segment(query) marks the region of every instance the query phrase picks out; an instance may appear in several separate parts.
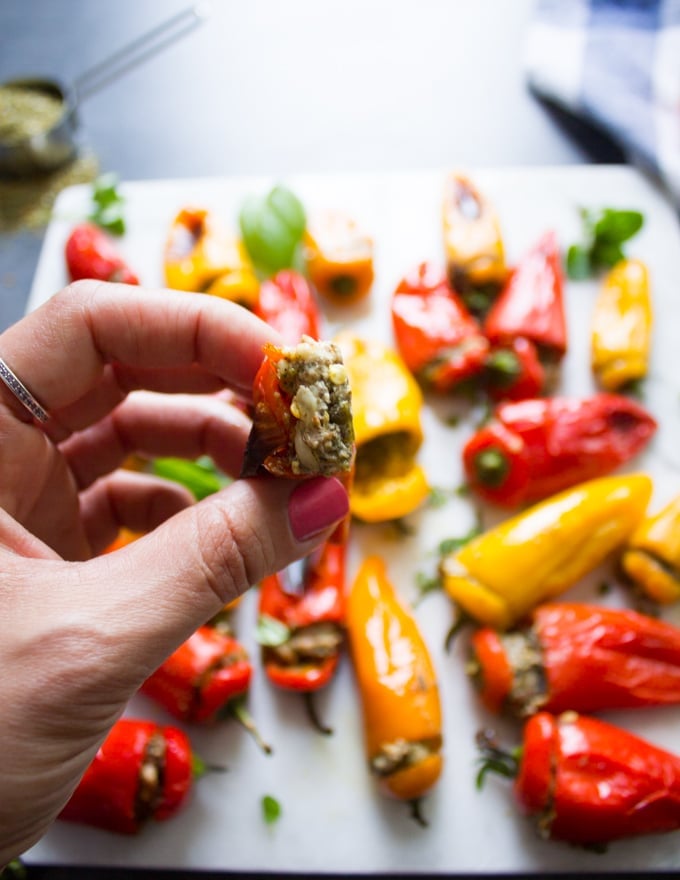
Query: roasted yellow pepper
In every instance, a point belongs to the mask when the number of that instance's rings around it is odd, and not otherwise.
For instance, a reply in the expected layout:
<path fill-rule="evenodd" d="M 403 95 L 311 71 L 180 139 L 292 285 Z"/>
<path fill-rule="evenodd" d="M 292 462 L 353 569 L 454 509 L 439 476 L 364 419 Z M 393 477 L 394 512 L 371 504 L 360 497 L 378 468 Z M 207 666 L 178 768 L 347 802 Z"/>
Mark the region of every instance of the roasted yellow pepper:
<path fill-rule="evenodd" d="M 614 391 L 645 376 L 648 368 L 652 323 L 652 310 L 648 269 L 640 260 L 626 259 L 619 262 L 605 277 L 596 301 L 592 322 L 591 355 L 592 368 L 597 381 L 606 390 Z"/>
<path fill-rule="evenodd" d="M 173 289 L 191 291 L 205 291 L 252 307 L 256 301 L 259 285 L 251 263 L 241 242 L 222 228 L 217 220 L 209 211 L 199 208 L 184 208 L 178 213 L 171 226 L 165 246 L 164 265 L 166 284 Z"/>
<path fill-rule="evenodd" d="M 362 339 L 347 332 L 339 335 L 335 341 L 340 345 L 350 381 L 356 448 L 356 463 L 354 481 L 350 496 L 350 506 L 353 516 L 367 522 L 379 522 L 396 519 L 411 513 L 424 501 L 430 490 L 424 470 L 416 461 L 416 455 L 423 441 L 423 433 L 421 424 L 422 392 L 398 354 L 392 349 L 378 342 Z"/>
<path fill-rule="evenodd" d="M 463 293 L 469 288 L 489 285 L 502 286 L 507 274 L 503 241 L 497 215 L 490 203 L 475 187 L 467 177 L 458 173 L 450 173 L 445 180 L 442 215 L 444 246 L 450 280 L 454 287 Z"/>
<path fill-rule="evenodd" d="M 651 480 L 644 474 L 601 478 L 586 482 L 552 497 L 509 519 L 471 541 L 455 552 L 442 558 L 440 572 L 444 588 L 462 609 L 480 622 L 499 629 L 504 629 L 516 623 L 538 604 L 561 594 L 604 560 L 609 553 L 624 543 L 643 518 L 652 490 Z"/>
<path fill-rule="evenodd" d="M 320 296 L 334 304 L 342 306 L 355 303 L 368 295 L 374 279 L 373 240 L 360 229 L 353 219 L 338 213 L 330 213 L 310 222 L 304 235 L 304 251 L 308 276 Z"/>
<path fill-rule="evenodd" d="M 645 518 L 632 535 L 624 550 L 621 562 L 624 572 L 643 593 L 656 602 L 663 604 L 669 604 L 680 600 L 680 494 L 656 514 Z"/>
<path fill-rule="evenodd" d="M 442 770 L 442 720 L 439 691 L 433 666 L 427 647 L 413 614 L 401 601 L 387 574 L 384 560 L 372 555 L 363 561 L 349 594 L 346 619 L 348 638 L 362 704 L 366 751 L 372 773 L 377 777 L 381 789 L 390 796 L 409 801 L 417 800 L 435 784 Z"/>

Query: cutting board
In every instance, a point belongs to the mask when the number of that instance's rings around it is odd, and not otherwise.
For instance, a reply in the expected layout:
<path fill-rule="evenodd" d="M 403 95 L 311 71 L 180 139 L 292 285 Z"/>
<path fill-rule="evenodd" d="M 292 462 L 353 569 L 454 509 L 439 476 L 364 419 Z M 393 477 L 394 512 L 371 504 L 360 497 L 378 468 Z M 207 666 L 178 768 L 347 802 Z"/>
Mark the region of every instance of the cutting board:
<path fill-rule="evenodd" d="M 257 665 L 248 705 L 264 737 L 274 746 L 267 757 L 234 721 L 208 727 L 186 726 L 196 750 L 206 762 L 227 767 L 227 772 L 209 774 L 197 782 L 189 805 L 172 821 L 152 825 L 136 838 L 123 838 L 101 831 L 58 822 L 26 858 L 41 863 L 212 869 L 227 872 L 257 871 L 335 873 L 525 873 L 565 870 L 594 872 L 680 868 L 680 833 L 619 842 L 600 855 L 539 839 L 532 826 L 515 810 L 511 786 L 506 780 L 491 778 L 480 792 L 476 787 L 475 731 L 492 723 L 501 738 L 513 746 L 520 740 L 516 723 L 492 719 L 480 706 L 465 673 L 465 634 L 447 652 L 443 644 L 454 613 L 444 594 L 431 594 L 414 611 L 427 639 L 440 683 L 444 710 L 445 768 L 441 781 L 422 806 L 429 827 L 416 825 L 404 804 L 381 797 L 368 774 L 362 746 L 361 722 L 351 664 L 345 657 L 335 681 L 320 696 L 317 708 L 334 735 L 322 736 L 309 726 L 299 696 L 274 691 L 263 676 L 253 635 L 257 596 L 252 590 L 236 612 L 236 628 Z M 674 212 L 662 195 L 639 174 L 625 167 L 465 169 L 495 205 L 501 219 L 509 262 L 515 262 L 547 228 L 555 229 L 563 247 L 580 238 L 579 207 L 635 208 L 645 213 L 645 227 L 629 246 L 629 254 L 645 260 L 651 269 L 656 316 L 651 374 L 645 389 L 645 402 L 661 424 L 650 448 L 629 469 L 648 471 L 655 480 L 654 509 L 680 491 L 680 373 L 676 354 L 680 349 L 680 234 Z M 328 334 L 344 326 L 392 343 L 388 297 L 402 274 L 422 259 L 443 260 L 439 221 L 444 170 L 419 173 L 288 177 L 284 182 L 300 196 L 310 214 L 328 209 L 345 210 L 373 234 L 376 244 L 376 279 L 370 302 L 351 311 L 326 315 Z M 146 286 L 162 286 L 162 247 L 172 218 L 182 206 L 197 205 L 213 209 L 235 228 L 239 208 L 245 196 L 268 189 L 276 180 L 250 178 L 126 182 L 128 232 L 119 245 Z M 443 507 L 427 507 L 408 519 L 408 535 L 389 525 L 353 526 L 349 573 L 351 578 L 363 553 L 376 552 L 387 558 L 390 575 L 406 601 L 415 601 L 417 573 L 435 570 L 434 549 L 442 538 L 465 534 L 475 521 L 471 500 L 453 496 Z M 434 486 L 452 489 L 463 482 L 459 450 L 473 428 L 475 413 L 466 410 L 456 427 L 448 417 L 461 411 L 460 403 L 427 398 L 423 416 L 427 437 L 420 457 Z M 62 192 L 47 232 L 28 306 L 35 309 L 66 283 L 62 249 L 71 228 L 89 209 L 89 188 L 77 187 Z M 566 298 L 571 341 L 559 392 L 585 395 L 594 391 L 589 365 L 589 321 L 596 290 L 594 282 L 567 283 Z M 608 718 L 680 754 L 680 707 L 673 709 L 610 713 Z M 623 605 L 628 598 L 618 586 L 602 597 L 596 587 L 612 572 L 605 566 L 571 590 L 568 597 Z M 141 696 L 134 698 L 126 714 L 169 722 L 164 713 Z M 261 798 L 273 795 L 283 807 L 280 819 L 270 826 L 262 819 Z M 680 612 L 673 608 L 665 616 L 680 624 Z M 485 509 L 486 526 L 499 516 Z"/>

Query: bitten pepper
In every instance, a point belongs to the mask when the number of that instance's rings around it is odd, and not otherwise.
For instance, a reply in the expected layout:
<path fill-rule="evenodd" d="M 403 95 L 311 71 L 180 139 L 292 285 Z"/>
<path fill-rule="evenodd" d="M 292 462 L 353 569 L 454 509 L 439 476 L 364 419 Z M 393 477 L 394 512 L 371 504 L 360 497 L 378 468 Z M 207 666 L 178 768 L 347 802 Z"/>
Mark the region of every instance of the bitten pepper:
<path fill-rule="evenodd" d="M 576 484 L 609 473 L 641 452 L 654 434 L 657 426 L 651 415 L 639 404 L 621 395 L 601 393 L 588 398 L 563 397 L 530 399 L 497 406 L 490 421 L 476 432 L 465 444 L 462 455 L 467 480 L 472 489 L 488 501 L 509 508 L 536 501 Z"/>
<path fill-rule="evenodd" d="M 680 494 L 674 498 L 657 513 L 644 519 L 627 542 L 621 560 L 623 571 L 643 594 L 657 603 L 664 604 L 674 603 L 680 599 Z"/>
<path fill-rule="evenodd" d="M 680 828 L 680 758 L 622 729 L 601 720 L 568 711 L 557 717 L 546 712 L 541 712 L 528 720 L 524 728 L 522 748 L 518 766 L 508 755 L 507 773 L 515 772 L 514 793 L 520 809 L 535 820 L 541 836 L 581 845 L 598 845 L 633 836 L 670 831 Z M 482 751 L 490 758 L 489 770 L 503 761 L 503 754 L 482 742 Z"/>
<path fill-rule="evenodd" d="M 400 281 L 393 294 L 391 307 L 394 335 L 398 350 L 411 372 L 426 386 L 440 392 L 447 392 L 465 380 L 480 375 L 489 346 L 477 323 L 449 283 L 444 272 L 430 263 L 425 262 L 420 264 Z"/>
<path fill-rule="evenodd" d="M 164 257 L 165 280 L 168 287 L 179 290 L 192 291 L 204 291 L 221 276 L 234 271 L 252 271 L 242 247 L 236 238 L 223 229 L 214 215 L 205 208 L 184 208 L 178 212 L 171 225 L 165 246 Z M 221 293 L 216 286 L 213 291 L 224 296 L 228 287 L 224 286 Z M 247 288 L 252 287 L 252 279 L 248 278 Z"/>
<path fill-rule="evenodd" d="M 264 628 L 274 620 L 276 637 L 263 639 L 263 659 L 265 671 L 270 681 L 278 687 L 299 692 L 313 692 L 328 684 L 336 670 L 344 637 L 345 607 L 345 544 L 327 541 L 318 550 L 304 561 L 304 573 L 301 585 L 287 583 L 288 569 L 265 578 L 260 585 L 259 606 L 260 622 Z"/>
<path fill-rule="evenodd" d="M 529 613 L 535 606 L 564 592 L 605 559 L 610 552 L 624 543 L 642 519 L 652 491 L 651 479 L 641 473 L 592 480 L 562 492 L 503 522 L 441 559 L 440 572 L 444 588 L 463 610 L 480 622 L 499 629 L 507 629 Z"/>
<path fill-rule="evenodd" d="M 466 303 L 475 313 L 485 311 L 505 280 L 507 273 L 502 235 L 498 218 L 493 207 L 466 176 L 459 173 L 450 173 L 445 180 L 442 213 L 443 239 L 449 279 L 454 289 L 458 290 Z"/>
<path fill-rule="evenodd" d="M 423 440 L 421 417 L 423 399 L 421 390 L 399 355 L 394 350 L 375 341 L 365 340 L 347 332 L 337 336 L 336 342 L 341 348 L 352 391 L 353 422 L 356 445 L 356 466 L 350 500 L 351 514 L 365 522 L 383 522 L 405 516 L 421 505 L 430 492 L 424 469 L 417 463 L 416 456 Z"/>
<path fill-rule="evenodd" d="M 478 629 L 471 638 L 472 659 L 468 669 L 479 689 L 482 701 L 493 712 L 504 711 L 525 718 L 541 709 L 556 713 L 568 710 L 587 712 L 680 703 L 680 629 L 670 624 L 628 609 L 616 609 L 581 603 L 549 603 L 537 607 L 526 627 L 505 633 L 488 628 Z"/>
<path fill-rule="evenodd" d="M 160 704 L 175 717 L 183 721 L 202 722 L 213 718 L 231 702 L 247 692 L 252 674 L 252 667 L 246 650 L 232 635 L 212 626 L 204 625 L 195 632 L 176 650 L 163 663 L 142 685 L 141 692 Z"/>
<path fill-rule="evenodd" d="M 189 740 L 179 729 L 150 722 L 123 718 L 115 724 L 59 817 L 65 820 L 94 826 L 121 833 L 135 834 L 150 820 L 165 820 L 175 814 L 185 801 L 191 788 L 193 776 L 193 760 Z"/>
<path fill-rule="evenodd" d="M 439 691 L 435 673 L 428 649 L 412 613 L 400 600 L 389 578 L 383 560 L 375 556 L 365 558 L 358 572 L 348 598 L 347 621 L 348 636 L 362 704 L 366 751 L 371 771 L 376 777 L 383 792 L 399 799 L 415 802 L 430 790 L 439 778 L 442 768 L 442 723 Z"/>
<path fill-rule="evenodd" d="M 293 345 L 299 342 L 304 334 L 318 340 L 321 335 L 321 314 L 307 280 L 300 274 L 292 270 L 281 270 L 273 278 L 263 281 L 253 309 L 256 315 L 278 331 L 286 344 Z"/>
<path fill-rule="evenodd" d="M 309 221 L 304 237 L 304 253 L 308 276 L 321 297 L 334 305 L 347 306 L 363 299 L 369 294 L 374 278 L 373 254 L 374 250 L 373 240 L 361 230 L 353 219 L 342 214 L 335 212 Z"/>
<path fill-rule="evenodd" d="M 606 390 L 618 390 L 631 383 L 643 378 L 647 373 L 651 340 L 652 320 L 652 307 L 648 269 L 640 260 L 626 259 L 619 262 L 605 277 L 596 300 L 592 322 L 591 352 L 592 368 L 597 381 Z"/>
<path fill-rule="evenodd" d="M 70 234 L 65 247 L 65 257 L 70 280 L 93 279 L 110 282 L 117 282 L 135 285 L 139 284 L 139 278 L 128 265 L 109 236 L 99 227 L 91 223 L 83 223 L 76 226 Z"/>
<path fill-rule="evenodd" d="M 486 317 L 484 325 L 485 336 L 494 344 L 505 343 L 519 337 L 527 338 L 537 346 L 542 360 L 551 364 L 559 362 L 567 351 L 567 329 L 563 298 L 563 272 L 557 239 L 554 232 L 549 231 L 530 249 L 513 270 L 501 293 Z"/>

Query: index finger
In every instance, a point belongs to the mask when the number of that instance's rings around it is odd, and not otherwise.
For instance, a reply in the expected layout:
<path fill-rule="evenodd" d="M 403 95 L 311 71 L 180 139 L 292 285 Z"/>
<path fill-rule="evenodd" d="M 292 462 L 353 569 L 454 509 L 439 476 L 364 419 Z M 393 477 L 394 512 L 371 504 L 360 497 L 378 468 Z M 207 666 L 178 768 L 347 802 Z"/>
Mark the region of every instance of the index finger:
<path fill-rule="evenodd" d="M 117 372 L 162 369 L 194 371 L 198 368 L 233 388 L 250 392 L 256 372 L 262 360 L 264 343 L 277 340 L 277 333 L 241 306 L 206 294 L 146 289 L 135 286 L 81 280 L 64 289 L 0 336 L 0 354 L 46 409 L 53 414 L 61 408 L 74 404 L 99 384 L 107 364 L 115 364 Z M 0 391 L 8 402 L 13 395 L 2 385 Z"/>

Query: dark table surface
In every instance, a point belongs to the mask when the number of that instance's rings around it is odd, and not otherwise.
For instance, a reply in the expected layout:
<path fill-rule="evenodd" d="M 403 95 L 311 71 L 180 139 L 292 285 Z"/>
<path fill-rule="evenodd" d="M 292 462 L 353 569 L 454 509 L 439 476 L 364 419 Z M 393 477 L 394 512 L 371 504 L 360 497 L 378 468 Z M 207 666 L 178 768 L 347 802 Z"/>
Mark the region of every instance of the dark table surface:
<path fill-rule="evenodd" d="M 445 0 L 324 0 L 237 2 L 233 0 L 213 0 L 205 23 L 88 99 L 80 108 L 83 145 L 98 157 L 102 170 L 115 171 L 126 180 L 222 175 L 256 174 L 281 178 L 290 173 L 423 169 L 447 167 L 550 165 L 620 160 L 617 150 L 593 133 L 568 127 L 527 91 L 522 64 L 524 43 L 534 0 L 477 0 L 474 4 Z M 3 0 L 0 4 L 0 81 L 23 75 L 49 76 L 67 84 L 124 45 L 188 5 L 187 0 Z M 0 235 L 0 330 L 21 318 L 43 240 L 41 231 Z"/>
<path fill-rule="evenodd" d="M 293 172 L 341 172 L 483 166 L 550 165 L 621 161 L 618 151 L 594 132 L 579 130 L 536 101 L 527 90 L 522 64 L 524 42 L 533 0 L 477 0 L 467 3 L 441 0 L 271 0 L 214 0 L 208 20 L 180 41 L 84 102 L 80 112 L 84 145 L 96 154 L 103 170 L 116 171 L 123 180 L 250 174 L 282 178 Z M 50 76 L 67 83 L 123 45 L 187 5 L 184 0 L 0 0 L 0 81 L 23 75 Z M 22 316 L 42 243 L 41 231 L 0 235 L 0 331 Z M 137 872 L 34 868 L 30 876 L 44 878 L 137 876 Z"/>

